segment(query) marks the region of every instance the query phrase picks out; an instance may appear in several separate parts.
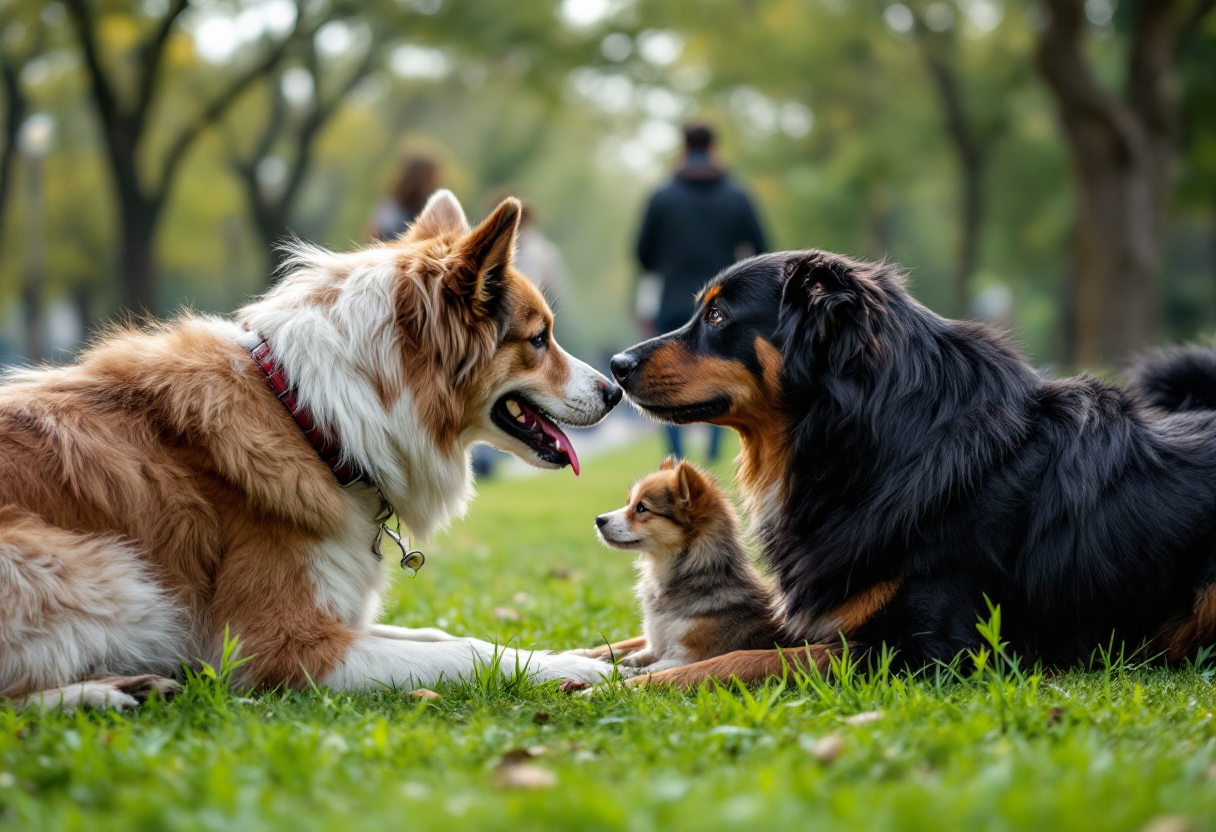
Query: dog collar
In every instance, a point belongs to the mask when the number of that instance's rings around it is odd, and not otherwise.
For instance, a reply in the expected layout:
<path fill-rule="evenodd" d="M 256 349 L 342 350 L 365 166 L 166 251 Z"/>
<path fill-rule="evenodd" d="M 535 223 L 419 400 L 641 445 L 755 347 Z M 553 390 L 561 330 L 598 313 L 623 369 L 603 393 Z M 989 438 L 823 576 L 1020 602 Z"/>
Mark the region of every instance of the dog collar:
<path fill-rule="evenodd" d="M 262 340 L 249 350 L 254 363 L 261 371 L 267 384 L 276 397 L 283 405 L 320 458 L 331 471 L 341 487 L 345 488 L 358 483 L 363 483 L 375 489 L 381 504 L 376 520 L 378 528 L 370 550 L 378 560 L 383 559 L 383 547 L 387 544 L 400 551 L 400 566 L 412 578 L 426 561 L 422 551 L 411 550 L 407 539 L 403 542 L 400 532 L 400 520 L 394 530 L 388 526 L 389 519 L 395 517 L 395 510 L 366 473 L 353 463 L 341 460 L 341 449 L 337 439 L 317 426 L 310 412 L 301 405 L 282 368 L 277 365 L 267 342 Z"/>
<path fill-rule="evenodd" d="M 337 439 L 317 426 L 310 412 L 301 405 L 295 392 L 291 389 L 284 370 L 278 366 L 266 341 L 262 340 L 250 350 L 251 356 L 263 375 L 267 384 L 295 422 L 321 459 L 331 471 L 342 487 L 348 487 L 358 482 L 372 485 L 370 478 L 355 465 L 341 459 L 341 449 Z"/>

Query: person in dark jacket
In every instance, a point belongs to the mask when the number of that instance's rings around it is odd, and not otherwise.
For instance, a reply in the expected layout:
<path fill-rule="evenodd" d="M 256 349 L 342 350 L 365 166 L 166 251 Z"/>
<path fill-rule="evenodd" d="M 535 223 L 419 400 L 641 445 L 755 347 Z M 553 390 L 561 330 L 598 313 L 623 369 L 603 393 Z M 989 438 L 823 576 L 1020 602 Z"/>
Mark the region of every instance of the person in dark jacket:
<path fill-rule="evenodd" d="M 745 190 L 719 165 L 715 157 L 715 137 L 712 128 L 703 124 L 690 124 L 685 126 L 685 151 L 682 163 L 671 180 L 660 187 L 650 198 L 637 240 L 637 256 L 643 269 L 659 278 L 662 284 L 657 311 L 652 322 L 657 334 L 680 328 L 692 315 L 694 296 L 708 280 L 735 261 L 766 251 L 764 236 L 751 201 Z M 666 427 L 670 452 L 679 458 L 683 456 L 680 429 L 671 424 Z M 719 455 L 721 428 L 712 426 L 708 459 L 713 463 Z"/>

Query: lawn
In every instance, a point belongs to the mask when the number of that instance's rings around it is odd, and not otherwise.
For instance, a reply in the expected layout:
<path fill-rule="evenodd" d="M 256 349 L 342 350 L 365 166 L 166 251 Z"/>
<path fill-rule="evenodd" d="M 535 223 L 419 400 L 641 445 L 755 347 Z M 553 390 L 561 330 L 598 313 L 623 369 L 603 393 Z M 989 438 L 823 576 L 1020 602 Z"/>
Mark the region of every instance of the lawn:
<path fill-rule="evenodd" d="M 751 691 L 730 690 L 613 692 L 594 698 L 565 696 L 556 687 L 483 682 L 441 689 L 437 702 L 416 702 L 403 692 L 349 695 L 267 692 L 247 698 L 208 678 L 192 681 L 179 699 L 131 714 L 26 715 L 0 709 L 0 829 L 195 830 L 712 829 L 718 827 L 780 829 L 1216 829 L 1216 731 L 1211 670 L 1161 670 L 1124 661 L 1099 661 L 1091 671 L 1041 675 L 989 656 L 986 672 L 963 680 L 945 670 L 912 678 L 857 671 L 834 683 L 805 677 Z M 659 462 L 657 441 L 587 462 L 579 480 L 568 472 L 485 483 L 467 518 L 425 548 L 429 562 L 416 579 L 398 578 L 386 605 L 385 620 L 402 625 L 442 625 L 455 632 L 562 649 L 636 633 L 628 558 L 597 546 L 590 531 L 595 514 L 619 506 L 632 479 Z M 529 757 L 539 789 L 511 787 L 502 760 Z"/>

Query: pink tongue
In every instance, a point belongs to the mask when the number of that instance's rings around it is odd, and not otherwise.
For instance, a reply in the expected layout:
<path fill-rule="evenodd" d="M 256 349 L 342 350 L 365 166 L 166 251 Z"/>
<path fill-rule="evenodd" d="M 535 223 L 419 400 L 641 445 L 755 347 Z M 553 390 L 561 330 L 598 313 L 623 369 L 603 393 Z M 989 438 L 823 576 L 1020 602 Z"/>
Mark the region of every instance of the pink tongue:
<path fill-rule="evenodd" d="M 538 421 L 545 435 L 555 440 L 560 440 L 561 448 L 567 455 L 574 474 L 578 476 L 580 472 L 580 467 L 578 458 L 572 443 L 560 428 L 546 419 L 540 418 Z"/>

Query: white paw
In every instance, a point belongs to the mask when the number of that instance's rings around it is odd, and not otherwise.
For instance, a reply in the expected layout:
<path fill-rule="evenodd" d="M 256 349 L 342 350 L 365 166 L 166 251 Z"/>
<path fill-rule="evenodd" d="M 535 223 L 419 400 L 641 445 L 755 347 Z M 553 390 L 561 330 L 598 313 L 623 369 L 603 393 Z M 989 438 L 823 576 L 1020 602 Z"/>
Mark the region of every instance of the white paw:
<path fill-rule="evenodd" d="M 101 711 L 112 709 L 119 712 L 138 707 L 138 699 L 120 691 L 116 685 L 98 681 L 88 681 L 42 692 L 28 697 L 25 703 L 43 710 L 58 710 L 70 713 L 80 707 Z"/>
<path fill-rule="evenodd" d="M 534 678 L 537 682 L 566 679 L 574 679 L 585 682 L 597 683 L 611 677 L 613 669 L 611 664 L 597 659 L 588 658 L 570 653 L 559 653 L 555 654 L 535 655 L 531 659 L 536 670 Z"/>

